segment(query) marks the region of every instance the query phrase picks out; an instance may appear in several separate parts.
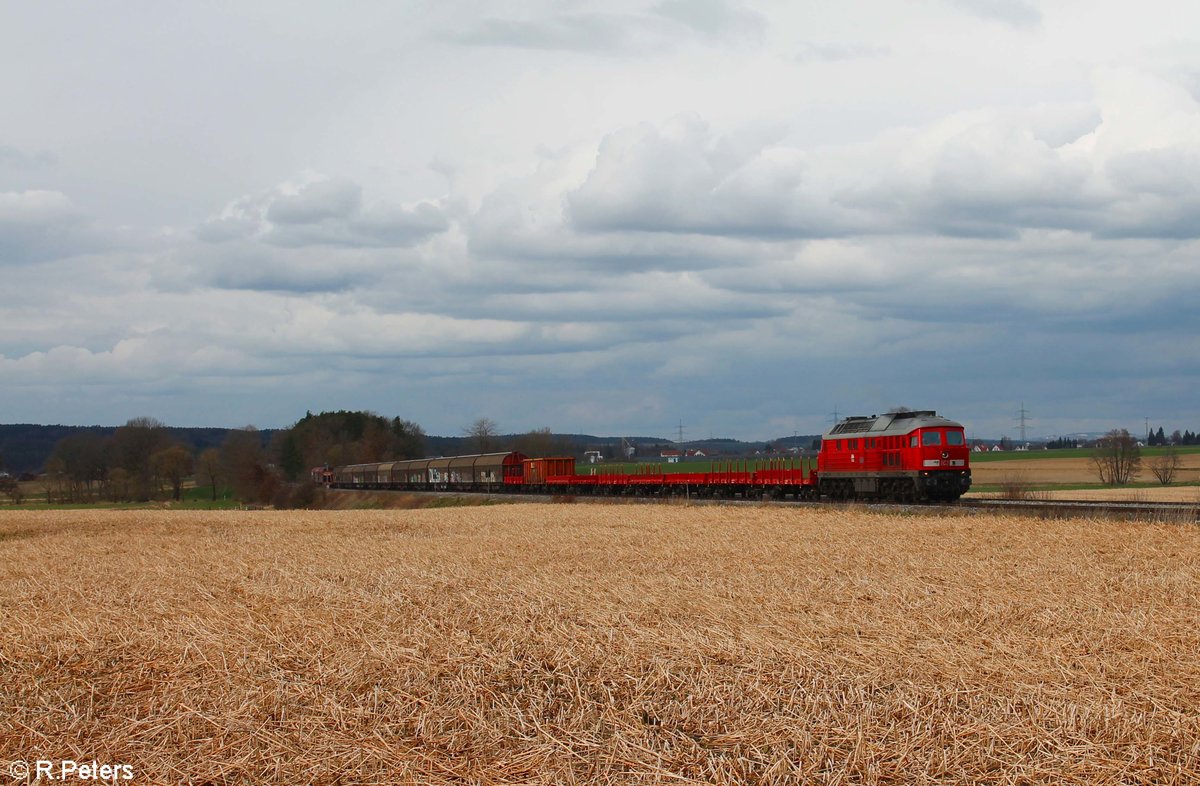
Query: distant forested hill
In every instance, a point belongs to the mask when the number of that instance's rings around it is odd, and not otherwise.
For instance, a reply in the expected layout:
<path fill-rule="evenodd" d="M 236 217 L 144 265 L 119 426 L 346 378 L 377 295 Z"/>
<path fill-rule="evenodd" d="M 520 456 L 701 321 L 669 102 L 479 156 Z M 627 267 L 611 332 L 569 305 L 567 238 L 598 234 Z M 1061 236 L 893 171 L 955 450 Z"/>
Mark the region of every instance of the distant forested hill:
<path fill-rule="evenodd" d="M 623 445 L 637 446 L 636 458 L 656 458 L 662 448 L 702 449 L 707 456 L 747 456 L 759 451 L 782 451 L 792 447 L 808 449 L 818 435 L 788 436 L 769 442 L 747 442 L 731 439 L 715 439 L 688 441 L 679 445 L 664 437 L 607 437 L 579 434 L 550 434 L 554 452 L 581 456 L 585 450 L 602 449 L 608 458 L 620 458 Z M 0 425 L 0 458 L 3 462 L 3 469 L 13 474 L 41 471 L 59 441 L 65 437 L 89 431 L 104 436 L 112 435 L 117 426 L 75 426 L 20 424 Z M 187 446 L 196 454 L 207 448 L 220 446 L 232 429 L 208 428 L 166 427 L 170 438 Z M 424 436 L 425 456 L 465 455 L 477 452 L 473 438 L 460 436 L 452 437 Z M 521 441 L 525 434 L 496 435 L 493 450 L 527 449 Z M 277 430 L 265 429 L 258 432 L 264 446 L 268 446 Z"/>
<path fill-rule="evenodd" d="M 25 472 L 40 472 L 59 441 L 65 437 L 84 432 L 93 432 L 107 437 L 116 431 L 117 426 L 75 426 L 20 424 L 0 425 L 0 459 L 4 464 L 4 470 L 14 475 Z M 167 427 L 167 431 L 171 439 L 189 447 L 196 453 L 210 447 L 218 447 L 232 429 L 218 428 Z M 260 432 L 265 445 L 270 440 L 273 430 L 264 430 Z"/>

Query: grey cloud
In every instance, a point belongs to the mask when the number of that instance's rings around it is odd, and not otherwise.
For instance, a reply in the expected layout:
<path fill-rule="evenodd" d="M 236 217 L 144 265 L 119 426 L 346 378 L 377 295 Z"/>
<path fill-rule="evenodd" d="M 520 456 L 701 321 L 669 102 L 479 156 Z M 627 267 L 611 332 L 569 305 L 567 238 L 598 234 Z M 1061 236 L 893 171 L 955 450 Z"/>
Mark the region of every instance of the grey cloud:
<path fill-rule="evenodd" d="M 479 257 L 502 259 L 519 265 L 533 261 L 543 269 L 535 271 L 540 282 L 547 277 L 546 266 L 570 264 L 570 269 L 591 268 L 599 270 L 698 269 L 726 264 L 740 257 L 744 252 L 740 243 L 712 237 L 694 238 L 625 228 L 601 236 L 573 231 L 560 216 L 548 221 L 530 221 L 527 202 L 523 201 L 521 195 L 501 189 L 486 198 L 480 208 L 467 224 L 470 251 Z"/>
<path fill-rule="evenodd" d="M 14 147 L 0 144 L 0 169 L 7 169 L 13 171 L 25 171 L 43 169 L 54 166 L 57 162 L 57 158 L 54 154 L 47 151 L 40 151 L 34 154 L 28 154 Z"/>
<path fill-rule="evenodd" d="M 209 219 L 196 228 L 195 233 L 198 239 L 206 242 L 219 243 L 236 239 L 249 237 L 259 231 L 261 224 L 259 219 L 236 215 Z"/>
<path fill-rule="evenodd" d="M 1058 148 L 1077 141 L 1099 129 L 1103 119 L 1101 112 L 1095 104 L 1086 103 L 1059 105 L 1040 105 L 1025 113 L 1018 122 L 1029 129 L 1029 133 L 1036 139 L 1051 148 Z"/>
<path fill-rule="evenodd" d="M 1157 237 L 1183 239 L 1200 237 L 1200 151 L 1176 147 L 1131 151 L 1113 156 L 1104 171 L 1121 195 L 1110 211 L 1110 220 L 1096 231 L 1106 237 Z"/>
<path fill-rule="evenodd" d="M 796 61 L 801 63 L 834 62 L 882 57 L 888 55 L 892 51 L 888 48 L 863 44 L 824 44 L 812 42 L 803 42 L 800 47 L 795 57 Z"/>
<path fill-rule="evenodd" d="M 279 246 L 296 247 L 314 245 L 324 245 L 348 247 L 399 248 L 409 247 L 447 229 L 450 224 L 441 208 L 430 203 L 421 203 L 413 208 L 383 207 L 366 210 L 347 217 L 272 226 L 262 237 L 264 242 Z"/>
<path fill-rule="evenodd" d="M 461 31 L 442 33 L 443 40 L 464 45 L 502 47 L 524 49 L 597 53 L 651 53 L 689 38 L 709 42 L 759 40 L 767 27 L 765 18 L 740 3 L 727 0 L 663 0 L 648 13 L 561 13 L 542 18 L 488 17 Z"/>
<path fill-rule="evenodd" d="M 759 39 L 765 32 L 768 23 L 762 15 L 745 7 L 743 3 L 726 0 L 663 0 L 653 9 L 656 14 L 679 22 L 711 39 L 732 38 Z"/>
<path fill-rule="evenodd" d="M 709 325 L 781 316 L 791 310 L 791 306 L 766 297 L 751 297 L 708 283 L 692 271 L 648 270 L 575 277 L 575 288 L 553 292 L 485 291 L 468 303 L 448 303 L 448 313 L 546 323 L 590 324 L 627 323 L 637 326 L 635 334 L 645 338 L 657 336 L 662 324 L 670 321 L 703 322 Z"/>
<path fill-rule="evenodd" d="M 85 215 L 73 205 L 69 198 L 57 191 L 25 191 L 21 192 L 0 192 L 0 266 L 28 264 L 102 250 L 113 245 L 112 239 L 95 229 Z"/>
<path fill-rule="evenodd" d="M 560 15 L 547 19 L 524 20 L 499 18 L 487 18 L 461 32 L 444 35 L 445 40 L 466 45 L 508 47 L 512 48 L 590 52 L 629 51 L 643 48 L 646 44 L 641 41 L 645 21 L 637 17 L 601 14 L 578 14 L 574 15 Z"/>
<path fill-rule="evenodd" d="M 328 249 L 285 249 L 272 247 L 252 240 L 234 240 L 218 245 L 203 244 L 181 255 L 182 270 L 157 270 L 155 276 L 155 284 L 166 291 L 182 287 L 210 287 L 220 289 L 308 293 L 324 291 L 342 291 L 378 276 L 382 261 L 353 252 L 335 253 Z"/>
<path fill-rule="evenodd" d="M 1179 84 L 1186 89 L 1193 100 L 1200 101 L 1200 67 L 1188 66 L 1181 66 L 1176 69 L 1175 77 Z"/>
<path fill-rule="evenodd" d="M 344 179 L 315 180 L 299 188 L 278 188 L 260 195 L 244 197 L 232 202 L 223 212 L 200 225 L 195 232 L 198 239 L 211 243 L 251 239 L 270 245 L 284 247 L 326 246 L 350 248 L 408 248 L 446 230 L 450 224 L 444 206 L 427 201 L 408 207 L 384 203 L 364 204 L 361 185 Z"/>
<path fill-rule="evenodd" d="M 1124 190 L 1175 198 L 1194 197 L 1200 192 L 1200 153 L 1195 150 L 1187 150 L 1176 147 L 1129 151 L 1116 155 L 1108 163 L 1106 169 L 1112 181 Z"/>
<path fill-rule="evenodd" d="M 309 184 L 294 194 L 282 194 L 274 198 L 266 212 L 266 219 L 275 224 L 311 224 L 330 219 L 344 219 L 358 212 L 362 203 L 362 186 L 344 179 L 335 178 Z"/>
<path fill-rule="evenodd" d="M 1036 6 L 1025 0 L 952 0 L 953 5 L 971 14 L 982 18 L 994 20 L 1019 28 L 1031 28 L 1039 26 L 1042 21 L 1042 14 Z"/>

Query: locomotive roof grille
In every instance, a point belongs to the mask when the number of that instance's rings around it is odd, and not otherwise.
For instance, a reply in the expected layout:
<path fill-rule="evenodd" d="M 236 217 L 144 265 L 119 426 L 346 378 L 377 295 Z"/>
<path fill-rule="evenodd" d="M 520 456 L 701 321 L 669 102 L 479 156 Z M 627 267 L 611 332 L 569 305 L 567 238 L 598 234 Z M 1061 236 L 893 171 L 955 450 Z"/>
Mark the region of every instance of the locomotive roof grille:
<path fill-rule="evenodd" d="M 863 432 L 871 430 L 876 421 L 876 416 L 868 417 L 849 417 L 844 421 L 836 426 L 831 433 L 838 434 Z"/>
<path fill-rule="evenodd" d="M 873 415 L 869 417 L 861 416 L 855 416 L 849 417 L 832 428 L 828 435 L 852 434 L 873 431 L 882 431 L 887 429 L 898 421 L 919 418 L 937 418 L 936 412 L 931 410 L 921 410 L 919 411 L 907 411 L 888 413 L 881 416 Z"/>

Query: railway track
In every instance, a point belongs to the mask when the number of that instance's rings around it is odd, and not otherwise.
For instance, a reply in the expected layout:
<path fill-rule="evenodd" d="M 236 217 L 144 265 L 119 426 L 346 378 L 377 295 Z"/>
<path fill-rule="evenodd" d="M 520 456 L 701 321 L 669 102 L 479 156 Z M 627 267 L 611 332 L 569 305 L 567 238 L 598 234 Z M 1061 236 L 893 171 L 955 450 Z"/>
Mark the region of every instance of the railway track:
<path fill-rule="evenodd" d="M 622 496 L 618 497 L 585 495 L 501 494 L 478 492 L 407 491 L 402 493 L 419 496 L 483 498 L 501 502 L 572 502 L 576 500 L 609 504 L 669 504 L 843 508 L 851 507 L 888 512 L 948 512 L 955 511 L 1004 512 L 1048 518 L 1100 518 L 1178 523 L 1200 523 L 1200 502 L 1153 502 L 1062 500 L 1013 500 L 970 498 L 948 503 L 914 504 L 908 503 L 853 501 L 846 502 L 757 499 L 713 499 L 679 496 Z M 342 493 L 354 493 L 351 489 Z"/>

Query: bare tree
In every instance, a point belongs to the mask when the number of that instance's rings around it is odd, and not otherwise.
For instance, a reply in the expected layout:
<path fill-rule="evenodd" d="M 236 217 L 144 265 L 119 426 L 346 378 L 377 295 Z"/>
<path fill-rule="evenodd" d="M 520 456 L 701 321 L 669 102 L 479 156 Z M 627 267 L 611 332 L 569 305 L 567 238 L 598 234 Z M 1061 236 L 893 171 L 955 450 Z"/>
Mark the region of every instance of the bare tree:
<path fill-rule="evenodd" d="M 114 467 L 108 474 L 105 493 L 109 500 L 116 502 L 126 502 L 131 501 L 133 494 L 133 482 L 128 471 L 121 467 Z"/>
<path fill-rule="evenodd" d="M 549 427 L 536 428 L 517 438 L 514 449 L 530 457 L 544 457 L 564 453 L 560 440 L 556 439 Z"/>
<path fill-rule="evenodd" d="M 150 463 L 154 475 L 164 481 L 171 487 L 173 500 L 181 501 L 183 480 L 193 472 L 193 456 L 183 445 L 174 444 L 151 455 Z"/>
<path fill-rule="evenodd" d="M 268 501 L 275 492 L 275 484 L 267 465 L 260 434 L 253 425 L 229 432 L 220 449 L 222 473 L 232 487 L 236 498 L 244 502 Z"/>
<path fill-rule="evenodd" d="M 55 477 L 55 481 L 59 488 L 61 502 L 93 502 L 95 493 L 103 487 L 109 471 L 109 442 L 97 433 L 85 431 L 63 438 L 56 444 L 47 468 Z"/>
<path fill-rule="evenodd" d="M 1181 466 L 1181 458 L 1178 452 L 1174 447 L 1170 447 L 1149 461 L 1149 467 L 1156 479 L 1163 485 L 1168 485 L 1174 480 Z"/>
<path fill-rule="evenodd" d="M 198 456 L 196 471 L 198 480 L 211 487 L 212 501 L 216 501 L 217 497 L 218 486 L 222 478 L 222 468 L 220 452 L 215 448 L 208 448 Z"/>
<path fill-rule="evenodd" d="M 1102 483 L 1109 485 L 1125 485 L 1135 477 L 1140 469 L 1141 455 L 1137 441 L 1126 429 L 1114 429 L 1098 440 L 1091 459 Z"/>
<path fill-rule="evenodd" d="M 471 438 L 477 453 L 487 453 L 495 449 L 497 442 L 498 427 L 496 423 L 489 418 L 481 417 L 463 429 L 464 435 Z"/>
<path fill-rule="evenodd" d="M 146 501 L 153 496 L 155 479 L 151 465 L 151 455 L 170 446 L 170 440 L 165 426 L 161 421 L 147 417 L 140 417 L 129 420 L 124 426 L 118 428 L 112 436 L 113 463 L 128 472 L 132 486 L 132 496 L 135 501 Z"/>
<path fill-rule="evenodd" d="M 24 495 L 17 478 L 11 476 L 6 473 L 0 479 L 0 493 L 8 497 L 10 504 L 19 505 L 24 501 Z"/>

